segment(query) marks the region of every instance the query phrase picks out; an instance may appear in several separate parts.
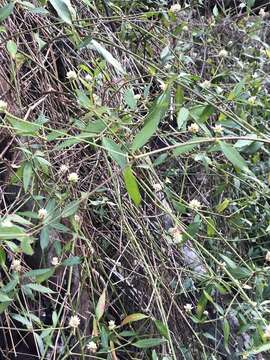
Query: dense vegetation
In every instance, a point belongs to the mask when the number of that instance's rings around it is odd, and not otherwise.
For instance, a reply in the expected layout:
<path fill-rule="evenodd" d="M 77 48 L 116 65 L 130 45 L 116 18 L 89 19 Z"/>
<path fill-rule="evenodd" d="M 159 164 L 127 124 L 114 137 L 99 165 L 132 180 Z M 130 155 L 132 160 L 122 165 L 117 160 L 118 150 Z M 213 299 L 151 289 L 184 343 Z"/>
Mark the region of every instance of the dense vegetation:
<path fill-rule="evenodd" d="M 41 0 L 0 2 L 0 187 L 0 280 L 0 359 L 150 359 L 154 360 L 199 359 L 269 359 L 270 343 L 270 242 L 270 172 L 269 147 L 270 141 L 269 14 L 264 2 L 247 1 L 235 2 L 172 1 Z"/>

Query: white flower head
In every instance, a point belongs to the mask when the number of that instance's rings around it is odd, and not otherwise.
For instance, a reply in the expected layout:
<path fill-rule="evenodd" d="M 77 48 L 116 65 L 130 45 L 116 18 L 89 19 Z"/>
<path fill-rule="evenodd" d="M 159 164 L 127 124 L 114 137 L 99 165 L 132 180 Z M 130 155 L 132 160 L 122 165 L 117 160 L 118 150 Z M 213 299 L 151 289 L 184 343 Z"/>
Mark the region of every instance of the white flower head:
<path fill-rule="evenodd" d="M 188 131 L 191 133 L 195 134 L 199 132 L 199 127 L 197 123 L 193 123 L 188 127 Z"/>
<path fill-rule="evenodd" d="M 247 5 L 243 2 L 241 2 L 238 7 L 241 9 L 245 8 L 246 6 Z"/>
<path fill-rule="evenodd" d="M 21 270 L 21 261 L 16 259 L 13 259 L 11 266 L 11 269 L 17 272 L 20 272 Z"/>
<path fill-rule="evenodd" d="M 67 72 L 66 77 L 68 80 L 77 80 L 78 78 L 78 76 L 76 72 L 72 70 L 71 70 Z"/>
<path fill-rule="evenodd" d="M 80 223 L 81 221 L 81 217 L 77 214 L 75 214 L 74 217 L 75 222 Z"/>
<path fill-rule="evenodd" d="M 6 102 L 2 100 L 0 100 L 0 110 L 1 112 L 5 112 L 6 111 L 8 106 L 7 102 Z"/>
<path fill-rule="evenodd" d="M 191 304 L 188 304 L 184 305 L 184 308 L 187 313 L 190 313 L 192 311 L 193 307 Z"/>
<path fill-rule="evenodd" d="M 134 97 L 135 100 L 139 100 L 141 98 L 141 94 L 135 94 Z"/>
<path fill-rule="evenodd" d="M 59 261 L 58 257 L 53 257 L 51 261 L 51 263 L 54 267 L 55 266 L 59 265 Z"/>
<path fill-rule="evenodd" d="M 250 105 L 254 105 L 256 101 L 256 96 L 252 96 L 247 100 Z"/>
<path fill-rule="evenodd" d="M 222 95 L 223 91 L 222 87 L 218 86 L 216 88 L 216 93 L 220 95 L 221 93 Z"/>
<path fill-rule="evenodd" d="M 259 14 L 262 18 L 266 17 L 267 14 L 264 8 L 261 8 L 259 12 Z"/>
<path fill-rule="evenodd" d="M 181 9 L 181 5 L 178 3 L 175 4 L 170 7 L 170 11 L 174 13 L 176 13 L 180 11 Z"/>
<path fill-rule="evenodd" d="M 270 251 L 267 251 L 265 258 L 266 261 L 269 262 L 270 262 Z"/>
<path fill-rule="evenodd" d="M 270 325 L 267 325 L 265 329 L 264 336 L 268 339 L 270 339 Z"/>
<path fill-rule="evenodd" d="M 228 51 L 224 49 L 223 49 L 219 51 L 218 56 L 222 58 L 224 58 L 228 56 Z"/>
<path fill-rule="evenodd" d="M 86 81 L 91 82 L 93 78 L 92 77 L 90 74 L 87 74 L 85 77 L 85 79 Z"/>
<path fill-rule="evenodd" d="M 102 102 L 101 103 L 101 98 L 96 94 L 92 94 L 93 100 L 96 105 L 101 106 Z"/>
<path fill-rule="evenodd" d="M 68 181 L 72 183 L 77 183 L 79 179 L 79 177 L 77 173 L 75 172 L 73 172 L 69 174 L 68 177 Z"/>
<path fill-rule="evenodd" d="M 162 191 L 162 185 L 158 183 L 155 183 L 153 186 L 154 190 L 157 192 Z"/>
<path fill-rule="evenodd" d="M 185 32 L 189 30 L 188 26 L 186 25 L 185 25 L 182 27 L 182 31 L 186 31 Z"/>
<path fill-rule="evenodd" d="M 200 82 L 200 86 L 205 89 L 209 89 L 211 86 L 211 82 L 208 80 L 204 80 L 201 84 Z"/>
<path fill-rule="evenodd" d="M 222 125 L 218 124 L 216 124 L 213 128 L 214 132 L 217 134 L 221 134 L 223 132 L 223 128 Z"/>
<path fill-rule="evenodd" d="M 69 326 L 73 328 L 78 328 L 78 327 L 80 324 L 80 320 L 78 316 L 76 315 L 72 316 L 71 315 L 69 322 Z"/>
<path fill-rule="evenodd" d="M 249 285 L 248 284 L 244 284 L 243 287 L 243 289 L 250 290 L 253 288 Z"/>
<path fill-rule="evenodd" d="M 67 165 L 63 164 L 60 166 L 59 172 L 63 174 L 67 172 L 69 169 L 69 167 Z"/>
<path fill-rule="evenodd" d="M 93 353 L 95 353 L 97 350 L 97 345 L 94 341 L 90 341 L 87 345 L 87 349 Z"/>
<path fill-rule="evenodd" d="M 173 243 L 178 244 L 176 243 L 181 243 L 183 239 L 183 234 L 180 228 L 176 226 L 177 227 L 171 228 L 169 229 L 169 233 L 172 237 L 173 239 Z"/>
<path fill-rule="evenodd" d="M 209 312 L 206 310 L 204 310 L 203 313 L 203 315 L 207 316 L 208 318 Z"/>
<path fill-rule="evenodd" d="M 114 320 L 110 320 L 108 323 L 108 329 L 111 331 L 115 329 L 116 325 Z"/>
<path fill-rule="evenodd" d="M 202 205 L 201 204 L 197 199 L 194 199 L 190 201 L 189 204 L 190 208 L 193 210 L 198 210 L 200 209 Z"/>
<path fill-rule="evenodd" d="M 160 87 L 162 91 L 165 91 L 167 88 L 167 83 L 166 85 L 163 81 L 159 81 L 160 83 Z"/>
<path fill-rule="evenodd" d="M 40 208 L 42 209 L 39 209 L 38 213 L 38 217 L 40 220 L 44 220 L 48 214 L 46 209 L 44 208 Z"/>

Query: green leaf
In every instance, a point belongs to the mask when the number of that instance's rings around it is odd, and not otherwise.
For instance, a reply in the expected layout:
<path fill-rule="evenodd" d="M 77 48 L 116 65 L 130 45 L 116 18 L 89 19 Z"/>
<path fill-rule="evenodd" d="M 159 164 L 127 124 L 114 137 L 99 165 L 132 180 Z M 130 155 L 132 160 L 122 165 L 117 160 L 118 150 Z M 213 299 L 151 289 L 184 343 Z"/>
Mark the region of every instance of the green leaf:
<path fill-rule="evenodd" d="M 165 115 L 169 106 L 170 91 L 168 90 L 161 94 L 159 98 L 155 102 L 150 111 L 146 117 L 144 127 L 137 134 L 134 139 L 131 148 L 133 152 L 137 150 L 146 144 L 149 139 L 153 136 L 157 129 L 160 122 Z"/>
<path fill-rule="evenodd" d="M 30 278 L 34 278 L 36 282 L 41 283 L 46 280 L 50 278 L 53 274 L 54 272 L 54 268 L 45 268 L 43 269 L 37 269 L 29 271 L 28 272 L 24 274 L 24 277 Z"/>
<path fill-rule="evenodd" d="M 31 162 L 26 162 L 23 169 L 23 181 L 24 191 L 27 192 L 32 176 L 33 171 Z"/>
<path fill-rule="evenodd" d="M 22 239 L 20 246 L 23 253 L 27 255 L 33 255 L 34 252 L 31 245 L 32 239 L 30 237 L 26 237 Z"/>
<path fill-rule="evenodd" d="M 128 89 L 124 94 L 124 100 L 126 104 L 131 108 L 129 109 L 135 110 L 137 106 L 137 102 L 134 96 L 134 93 L 132 89 Z"/>
<path fill-rule="evenodd" d="M 135 313 L 130 315 L 129 315 L 126 317 L 124 319 L 121 324 L 122 326 L 127 324 L 130 323 L 144 319 L 150 317 L 146 315 L 141 313 Z"/>
<path fill-rule="evenodd" d="M 0 265 L 2 268 L 5 264 L 6 260 L 6 253 L 4 249 L 5 248 L 0 247 Z"/>
<path fill-rule="evenodd" d="M 15 59 L 16 57 L 17 51 L 17 47 L 16 43 L 12 40 L 8 40 L 6 46 L 8 51 L 12 59 Z"/>
<path fill-rule="evenodd" d="M 63 0 L 49 0 L 49 1 L 56 11 L 59 17 L 65 22 L 70 25 L 72 25 L 72 16 L 70 11 L 70 7 L 67 5 L 67 1 Z"/>
<path fill-rule="evenodd" d="M 224 343 L 224 346 L 227 352 L 230 353 L 228 346 L 229 339 L 230 333 L 230 327 L 229 323 L 227 319 L 224 319 L 223 326 Z"/>
<path fill-rule="evenodd" d="M 254 355 L 259 354 L 263 352 L 266 352 L 270 350 L 270 342 L 269 342 L 265 344 L 264 344 L 249 351 L 248 350 L 248 355 Z"/>
<path fill-rule="evenodd" d="M 31 290 L 39 292 L 45 294 L 51 294 L 55 293 L 54 291 L 49 288 L 39 284 L 35 283 L 32 283 L 24 285 L 21 287 L 24 289 L 31 289 Z"/>
<path fill-rule="evenodd" d="M 26 237 L 27 237 L 27 235 L 24 230 L 24 229 L 16 225 L 8 226 L 3 225 L 3 224 L 4 223 L 0 224 L 0 240 L 12 240 L 16 239 L 20 241 Z"/>
<path fill-rule="evenodd" d="M 249 171 L 247 164 L 244 159 L 234 147 L 224 142 L 220 142 L 220 146 L 222 151 L 225 156 L 235 167 L 240 169 L 241 170 L 246 172 Z"/>
<path fill-rule="evenodd" d="M 98 51 L 105 59 L 108 63 L 109 63 L 118 71 L 123 74 L 125 74 L 126 73 L 122 66 L 117 59 L 115 59 L 111 53 L 107 50 L 99 43 L 95 40 L 93 38 L 90 43 L 94 49 Z"/>
<path fill-rule="evenodd" d="M 42 250 L 44 250 L 48 247 L 49 243 L 49 228 L 48 226 L 44 226 L 42 230 L 41 229 L 40 238 L 40 245 Z"/>
<path fill-rule="evenodd" d="M 63 261 L 62 265 L 65 266 L 70 266 L 79 265 L 81 262 L 81 258 L 78 256 L 73 256 L 75 257 L 71 257 Z"/>
<path fill-rule="evenodd" d="M 188 119 L 189 115 L 189 110 L 187 108 L 183 107 L 182 107 L 179 112 L 177 117 L 177 121 L 178 129 L 181 130 L 185 125 Z"/>
<path fill-rule="evenodd" d="M 28 121 L 10 116 L 11 115 L 6 115 L 5 119 L 9 122 L 10 125 L 15 131 L 18 135 L 29 135 L 33 136 L 37 134 L 38 130 L 42 127 L 42 124 L 38 124 L 32 123 Z"/>
<path fill-rule="evenodd" d="M 138 348 L 150 348 L 158 346 L 166 342 L 166 340 L 158 338 L 150 338 L 148 339 L 138 340 L 138 341 L 132 344 L 134 346 Z"/>
<path fill-rule="evenodd" d="M 105 309 L 106 299 L 106 289 L 104 289 L 98 301 L 95 312 L 96 314 L 97 321 L 99 321 L 102 317 L 104 313 Z"/>
<path fill-rule="evenodd" d="M 127 162 L 127 156 L 121 149 L 121 147 L 112 140 L 108 138 L 103 138 L 102 141 L 102 146 L 108 151 L 110 156 L 122 169 L 126 166 Z"/>
<path fill-rule="evenodd" d="M 1 291 L 0 292 L 0 302 L 5 302 L 12 301 L 12 299 L 7 295 Z"/>
<path fill-rule="evenodd" d="M 131 199 L 132 199 L 136 206 L 139 206 L 141 202 L 141 196 L 138 185 L 137 180 L 133 173 L 132 168 L 129 166 L 124 169 L 123 174 L 125 185 L 128 193 Z"/>
<path fill-rule="evenodd" d="M 0 8 L 0 23 L 1 23 L 12 14 L 14 8 L 14 4 L 13 3 L 9 3 L 9 4 L 4 6 Z"/>
<path fill-rule="evenodd" d="M 70 216 L 75 214 L 77 212 L 80 202 L 79 200 L 75 200 L 70 203 L 66 205 L 61 214 L 62 218 L 66 218 Z"/>
<path fill-rule="evenodd" d="M 185 143 L 179 144 L 179 147 L 177 147 L 173 150 L 173 154 L 176 156 L 178 156 L 184 153 L 187 153 L 191 151 L 197 146 L 199 145 L 197 144 L 192 143 L 190 145 L 189 142 L 187 142 Z"/>
<path fill-rule="evenodd" d="M 230 204 L 230 200 L 226 198 L 227 199 L 224 199 L 222 203 L 218 204 L 216 207 L 216 209 L 218 213 L 222 213 L 229 205 Z"/>
<path fill-rule="evenodd" d="M 169 337 L 169 333 L 168 328 L 164 323 L 159 320 L 155 320 L 154 322 L 160 334 L 161 335 L 167 339 L 168 341 Z"/>

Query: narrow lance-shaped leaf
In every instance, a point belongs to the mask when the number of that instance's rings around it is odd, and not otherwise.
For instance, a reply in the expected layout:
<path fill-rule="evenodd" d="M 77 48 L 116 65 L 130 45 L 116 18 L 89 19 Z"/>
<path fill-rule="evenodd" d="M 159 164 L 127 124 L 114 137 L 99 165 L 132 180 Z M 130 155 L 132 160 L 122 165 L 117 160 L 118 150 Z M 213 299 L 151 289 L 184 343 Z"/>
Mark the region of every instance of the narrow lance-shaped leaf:
<path fill-rule="evenodd" d="M 95 49 L 104 57 L 107 62 L 111 64 L 114 68 L 120 72 L 120 73 L 125 74 L 125 71 L 119 61 L 107 50 L 98 42 L 95 40 L 91 40 L 91 44 L 93 47 Z"/>
<path fill-rule="evenodd" d="M 14 8 L 14 4 L 12 3 L 10 3 L 0 8 L 0 23 L 2 22 L 12 14 Z"/>
<path fill-rule="evenodd" d="M 169 89 L 160 95 L 160 96 L 154 104 L 149 113 L 146 117 L 145 121 L 145 125 L 143 127 L 135 137 L 131 147 L 132 151 L 136 151 L 137 150 L 146 144 L 149 139 L 153 136 L 157 129 L 160 122 L 166 113 L 169 105 L 170 91 Z"/>
<path fill-rule="evenodd" d="M 140 313 L 135 313 L 130 315 L 129 315 L 125 317 L 121 324 L 122 326 L 127 324 L 130 323 L 141 320 L 147 318 L 148 318 L 148 316 L 144 314 Z"/>
<path fill-rule="evenodd" d="M 102 317 L 104 313 L 105 309 L 106 299 L 106 289 L 104 289 L 98 301 L 96 308 L 96 316 L 98 322 Z"/>
<path fill-rule="evenodd" d="M 166 340 L 158 338 L 150 338 L 148 339 L 144 339 L 136 341 L 138 342 L 133 343 L 133 347 L 134 346 L 138 348 L 149 348 L 158 346 L 166 342 Z"/>
<path fill-rule="evenodd" d="M 108 138 L 103 138 L 102 143 L 103 147 L 108 151 L 111 158 L 122 168 L 123 168 L 126 166 L 127 162 L 127 158 L 126 154 L 122 151 L 120 146 L 112 140 Z"/>
<path fill-rule="evenodd" d="M 67 1 L 63 0 L 49 0 L 51 4 L 54 8 L 61 19 L 68 24 L 72 25 L 72 18 L 69 6 L 68 5 Z"/>
<path fill-rule="evenodd" d="M 24 191 L 27 192 L 32 176 L 33 170 L 32 171 L 32 166 L 31 162 L 26 162 L 23 169 L 23 179 Z"/>
<path fill-rule="evenodd" d="M 126 188 L 129 195 L 131 199 L 132 199 L 136 206 L 139 206 L 141 202 L 141 196 L 138 185 L 136 177 L 134 175 L 132 170 L 130 166 L 129 166 L 124 169 L 123 174 Z"/>
<path fill-rule="evenodd" d="M 225 156 L 235 167 L 240 169 L 241 170 L 246 172 L 249 171 L 246 161 L 244 159 L 234 147 L 224 142 L 220 142 L 220 146 L 222 151 Z"/>

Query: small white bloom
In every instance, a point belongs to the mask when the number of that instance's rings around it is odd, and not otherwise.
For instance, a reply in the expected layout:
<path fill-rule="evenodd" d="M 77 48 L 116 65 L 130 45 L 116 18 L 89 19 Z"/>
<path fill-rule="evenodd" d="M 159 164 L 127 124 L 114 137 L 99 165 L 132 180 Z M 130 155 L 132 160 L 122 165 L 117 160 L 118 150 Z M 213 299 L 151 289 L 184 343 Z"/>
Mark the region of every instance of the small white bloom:
<path fill-rule="evenodd" d="M 158 183 L 157 183 L 153 185 L 154 190 L 157 192 L 162 191 L 162 185 Z"/>
<path fill-rule="evenodd" d="M 76 72 L 72 70 L 71 70 L 67 72 L 66 77 L 68 80 L 77 80 L 78 78 L 78 76 Z"/>
<path fill-rule="evenodd" d="M 110 320 L 108 323 L 108 329 L 111 331 L 115 329 L 116 325 L 114 320 Z"/>
<path fill-rule="evenodd" d="M 185 25 L 182 27 L 182 31 L 188 31 L 189 29 L 187 25 Z"/>
<path fill-rule="evenodd" d="M 181 9 L 181 5 L 177 3 L 178 4 L 175 4 L 170 7 L 170 11 L 174 13 L 176 13 L 180 11 Z"/>
<path fill-rule="evenodd" d="M 167 88 L 167 84 L 166 84 L 162 81 L 160 81 L 160 87 L 162 91 L 165 91 Z"/>
<path fill-rule="evenodd" d="M 207 316 L 208 318 L 209 313 L 206 309 L 204 312 L 203 310 L 203 315 Z"/>
<path fill-rule="evenodd" d="M 218 124 L 216 124 L 213 128 L 214 132 L 217 134 L 221 134 L 223 132 L 223 128 L 222 125 Z"/>
<path fill-rule="evenodd" d="M 135 94 L 134 97 L 135 100 L 139 100 L 141 98 L 141 94 Z"/>
<path fill-rule="evenodd" d="M 1 112 L 5 112 L 6 111 L 8 106 L 7 102 L 6 102 L 2 100 L 0 100 L 0 110 Z"/>
<path fill-rule="evenodd" d="M 208 80 L 206 80 L 201 83 L 200 84 L 201 87 L 205 89 L 209 89 L 211 86 L 211 82 Z"/>
<path fill-rule="evenodd" d="M 256 96 L 252 96 L 247 100 L 250 105 L 254 105 L 256 101 Z"/>
<path fill-rule="evenodd" d="M 81 217 L 77 214 L 75 214 L 74 217 L 75 222 L 80 223 L 81 223 Z"/>
<path fill-rule="evenodd" d="M 199 127 L 197 123 L 193 123 L 188 127 L 188 131 L 194 134 L 198 133 L 199 131 Z"/>
<path fill-rule="evenodd" d="M 246 6 L 246 4 L 242 2 L 243 3 L 240 3 L 238 7 L 241 9 L 245 8 Z"/>
<path fill-rule="evenodd" d="M 73 328 L 77 328 L 80 324 L 80 320 L 78 316 L 76 315 L 72 316 L 71 315 L 69 322 L 69 326 Z"/>
<path fill-rule="evenodd" d="M 270 251 L 267 251 L 265 258 L 266 261 L 269 262 L 270 262 Z"/>
<path fill-rule="evenodd" d="M 219 86 L 217 86 L 216 89 L 216 93 L 220 95 L 221 94 L 223 93 L 223 89 Z"/>
<path fill-rule="evenodd" d="M 68 181 L 72 183 L 77 183 L 79 179 L 79 177 L 77 173 L 75 172 L 73 172 L 69 174 L 68 177 Z"/>
<path fill-rule="evenodd" d="M 91 82 L 93 78 L 92 77 L 90 74 L 87 74 L 85 77 L 85 79 L 86 81 Z"/>
<path fill-rule="evenodd" d="M 102 102 L 101 104 L 101 100 L 99 96 L 95 94 L 92 95 L 93 99 L 93 100 L 96 105 L 101 106 Z"/>
<path fill-rule="evenodd" d="M 198 210 L 200 209 L 202 205 L 201 204 L 197 199 L 194 199 L 190 201 L 189 205 L 192 210 Z"/>
<path fill-rule="evenodd" d="M 20 272 L 21 270 L 21 261 L 16 259 L 13 259 L 11 266 L 11 269 L 17 272 Z"/>
<path fill-rule="evenodd" d="M 266 17 L 267 14 L 264 8 L 261 8 L 259 12 L 259 14 L 262 18 Z"/>
<path fill-rule="evenodd" d="M 67 165 L 63 164 L 60 166 L 59 172 L 63 174 L 67 172 L 69 169 L 69 167 Z"/>
<path fill-rule="evenodd" d="M 193 307 L 191 304 L 188 304 L 184 305 L 184 308 L 187 313 L 190 313 L 192 311 Z"/>
<path fill-rule="evenodd" d="M 223 58 L 228 56 L 228 51 L 224 49 L 220 50 L 220 52 L 218 54 L 218 56 Z"/>
<path fill-rule="evenodd" d="M 59 265 L 59 261 L 58 257 L 53 257 L 51 261 L 51 263 L 54 267 L 55 266 Z"/>
<path fill-rule="evenodd" d="M 248 284 L 244 284 L 243 287 L 243 289 L 250 290 L 253 288 L 249 285 Z"/>
<path fill-rule="evenodd" d="M 183 239 L 183 235 L 181 229 L 178 227 L 173 227 L 175 228 L 170 228 L 169 230 L 169 234 L 171 235 L 173 239 L 173 243 L 177 244 L 182 242 Z"/>
<path fill-rule="evenodd" d="M 97 345 L 94 341 L 90 341 L 87 345 L 87 349 L 89 350 L 93 353 L 95 353 L 97 350 Z"/>
<path fill-rule="evenodd" d="M 41 220 L 45 219 L 47 215 L 48 214 L 46 209 L 45 208 L 41 208 L 40 210 L 39 208 L 38 214 L 38 218 Z"/>

